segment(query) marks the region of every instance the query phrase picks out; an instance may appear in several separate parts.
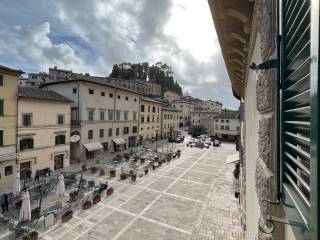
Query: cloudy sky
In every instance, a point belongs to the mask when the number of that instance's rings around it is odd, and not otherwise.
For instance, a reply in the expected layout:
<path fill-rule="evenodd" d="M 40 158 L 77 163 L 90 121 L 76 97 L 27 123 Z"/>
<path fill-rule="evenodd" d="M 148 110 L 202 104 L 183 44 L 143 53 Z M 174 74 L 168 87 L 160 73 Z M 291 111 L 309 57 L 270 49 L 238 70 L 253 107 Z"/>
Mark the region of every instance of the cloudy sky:
<path fill-rule="evenodd" d="M 223 102 L 225 106 L 233 108 L 238 107 L 238 102 L 232 95 L 229 79 L 224 64 L 211 16 L 207 0 L 48 0 L 44 1 L 32 0 L 1 0 L 0 17 L 0 64 L 22 69 L 26 72 L 47 71 L 49 67 L 57 66 L 61 68 L 71 69 L 75 72 L 88 72 L 93 75 L 108 76 L 114 63 L 129 62 L 144 62 L 155 63 L 160 61 L 168 64 L 173 67 L 175 79 L 181 84 L 185 92 L 189 92 L 192 96 L 204 99 L 215 99 Z"/>

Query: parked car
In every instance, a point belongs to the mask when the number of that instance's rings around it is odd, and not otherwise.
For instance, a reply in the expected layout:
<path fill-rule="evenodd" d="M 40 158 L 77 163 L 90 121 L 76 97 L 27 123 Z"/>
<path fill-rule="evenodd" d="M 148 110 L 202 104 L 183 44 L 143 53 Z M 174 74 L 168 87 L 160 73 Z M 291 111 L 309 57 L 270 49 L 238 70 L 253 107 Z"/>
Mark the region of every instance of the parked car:
<path fill-rule="evenodd" d="M 222 144 L 221 143 L 220 140 L 216 139 L 213 141 L 213 146 L 218 147 Z"/>
<path fill-rule="evenodd" d="M 209 146 L 210 148 L 211 144 L 211 139 L 206 139 L 205 141 L 205 145 Z"/>

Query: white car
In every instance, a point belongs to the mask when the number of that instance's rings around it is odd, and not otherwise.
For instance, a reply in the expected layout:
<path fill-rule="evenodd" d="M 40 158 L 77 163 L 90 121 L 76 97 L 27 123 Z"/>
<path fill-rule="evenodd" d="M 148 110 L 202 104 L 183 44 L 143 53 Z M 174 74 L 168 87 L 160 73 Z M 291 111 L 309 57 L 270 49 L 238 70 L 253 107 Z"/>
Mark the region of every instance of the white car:
<path fill-rule="evenodd" d="M 208 138 L 205 142 L 206 145 L 211 146 L 211 140 L 209 139 Z"/>
<path fill-rule="evenodd" d="M 194 143 L 195 141 L 195 139 L 194 138 L 190 138 L 188 142 L 190 144 Z"/>

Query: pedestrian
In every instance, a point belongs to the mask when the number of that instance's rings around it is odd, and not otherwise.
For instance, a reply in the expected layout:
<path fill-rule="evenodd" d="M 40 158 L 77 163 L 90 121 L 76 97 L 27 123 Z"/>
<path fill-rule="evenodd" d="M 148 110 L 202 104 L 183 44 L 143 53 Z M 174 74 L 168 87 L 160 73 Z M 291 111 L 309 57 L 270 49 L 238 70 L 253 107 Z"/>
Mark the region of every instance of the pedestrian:
<path fill-rule="evenodd" d="M 35 173 L 35 182 L 38 182 L 39 184 L 40 176 L 40 171 L 37 169 Z"/>
<path fill-rule="evenodd" d="M 26 171 L 26 176 L 28 181 L 31 182 L 32 180 L 32 172 L 30 168 L 29 167 Z"/>
<path fill-rule="evenodd" d="M 8 194 L 4 194 L 4 203 L 5 209 L 8 213 L 9 209 L 9 199 Z"/>
<path fill-rule="evenodd" d="M 3 193 L 0 197 L 0 202 L 2 209 L 2 213 L 5 213 L 5 204 L 4 195 Z"/>

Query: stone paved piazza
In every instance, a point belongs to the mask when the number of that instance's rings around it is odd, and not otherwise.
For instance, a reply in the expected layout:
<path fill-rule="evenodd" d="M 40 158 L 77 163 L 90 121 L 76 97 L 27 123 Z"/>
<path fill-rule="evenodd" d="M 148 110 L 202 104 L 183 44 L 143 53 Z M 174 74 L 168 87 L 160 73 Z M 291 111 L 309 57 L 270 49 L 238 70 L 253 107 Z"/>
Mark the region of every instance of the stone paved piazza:
<path fill-rule="evenodd" d="M 227 156 L 235 153 L 235 146 L 230 144 L 223 144 L 221 148 L 200 149 L 196 148 L 184 148 L 180 159 L 167 163 L 155 171 L 149 169 L 149 174 L 138 179 L 134 183 L 130 180 L 120 181 L 119 177 L 109 182 L 109 186 L 114 187 L 115 191 L 112 196 L 103 198 L 101 202 L 87 210 L 76 210 L 72 219 L 66 223 L 58 223 L 40 235 L 41 239 L 50 240 L 57 239 L 100 240 L 154 240 L 161 239 L 165 240 L 186 239 L 199 240 L 224 239 L 240 239 L 241 233 L 238 199 L 234 198 L 234 194 L 237 184 L 232 173 L 234 168 L 234 164 L 225 164 Z"/>

